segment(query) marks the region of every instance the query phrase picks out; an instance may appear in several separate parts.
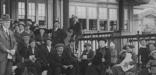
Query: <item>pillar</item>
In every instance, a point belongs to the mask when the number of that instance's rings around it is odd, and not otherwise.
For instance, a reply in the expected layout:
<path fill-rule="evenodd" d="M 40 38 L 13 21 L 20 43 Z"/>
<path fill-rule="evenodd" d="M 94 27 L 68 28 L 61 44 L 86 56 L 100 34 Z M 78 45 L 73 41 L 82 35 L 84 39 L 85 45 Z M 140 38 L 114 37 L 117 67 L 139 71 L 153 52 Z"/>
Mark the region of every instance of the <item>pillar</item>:
<path fill-rule="evenodd" d="M 12 0 L 5 0 L 6 10 L 6 14 L 9 14 L 11 17 L 11 12 L 12 6 L 11 8 L 12 2 L 11 4 Z"/>
<path fill-rule="evenodd" d="M 119 17 L 119 32 L 123 32 L 122 31 L 124 27 L 124 0 L 119 0 L 119 13 L 118 11 L 119 15 L 118 13 Z"/>
<path fill-rule="evenodd" d="M 64 8 L 63 13 L 63 23 L 64 27 L 63 27 L 65 30 L 68 29 L 69 25 L 69 0 L 63 0 L 63 10 Z"/>
<path fill-rule="evenodd" d="M 60 14 L 59 8 L 60 10 L 60 5 L 59 0 L 53 0 L 53 17 L 54 21 L 57 20 L 59 20 L 60 17 L 59 14 L 60 16 L 59 12 Z"/>
<path fill-rule="evenodd" d="M 2 7 L 2 1 L 0 0 L 0 19 L 3 12 L 3 7 L 2 9 L 3 5 Z"/>
<path fill-rule="evenodd" d="M 118 22 L 119 27 L 118 25 L 119 29 L 118 27 L 119 31 L 115 33 L 113 33 L 113 36 L 121 36 L 122 35 L 122 31 L 124 26 L 124 1 L 126 0 L 119 0 L 119 4 L 118 7 L 119 9 L 118 14 L 119 24 Z M 115 40 L 114 40 L 116 44 L 116 48 L 120 51 L 118 51 L 119 53 L 122 48 L 122 39 L 121 41 L 122 38 L 117 39 L 116 37 Z"/>
<path fill-rule="evenodd" d="M 25 0 L 25 24 L 27 25 L 28 13 L 28 0 Z"/>
<path fill-rule="evenodd" d="M 48 8 L 47 13 L 47 17 L 48 29 L 51 29 L 53 26 L 53 0 L 48 0 L 47 3 L 47 10 Z"/>

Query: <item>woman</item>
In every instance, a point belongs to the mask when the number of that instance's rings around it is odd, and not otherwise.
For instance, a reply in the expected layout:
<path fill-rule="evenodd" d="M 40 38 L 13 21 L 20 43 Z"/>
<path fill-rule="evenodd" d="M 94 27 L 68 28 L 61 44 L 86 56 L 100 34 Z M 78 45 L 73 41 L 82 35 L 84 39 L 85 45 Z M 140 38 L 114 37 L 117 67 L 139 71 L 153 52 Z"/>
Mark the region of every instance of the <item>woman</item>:
<path fill-rule="evenodd" d="M 38 31 L 39 35 L 38 33 L 35 38 L 36 38 L 37 44 L 37 45 L 42 46 L 40 45 L 45 45 L 45 42 L 48 37 L 48 34 L 46 32 L 46 28 L 40 27 Z"/>
<path fill-rule="evenodd" d="M 134 46 L 130 45 L 126 45 L 122 48 L 125 50 L 122 50 L 119 54 L 119 59 L 118 63 L 120 63 L 116 65 L 112 68 L 113 74 L 114 75 L 135 75 L 136 73 L 136 67 L 137 57 L 135 53 L 133 51 Z"/>

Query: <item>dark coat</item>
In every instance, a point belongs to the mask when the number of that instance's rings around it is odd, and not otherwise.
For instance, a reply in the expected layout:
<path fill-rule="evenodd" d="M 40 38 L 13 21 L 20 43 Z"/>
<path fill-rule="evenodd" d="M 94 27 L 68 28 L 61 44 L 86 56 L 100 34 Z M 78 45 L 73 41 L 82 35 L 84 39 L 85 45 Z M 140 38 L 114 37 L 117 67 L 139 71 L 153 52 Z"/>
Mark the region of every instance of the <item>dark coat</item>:
<path fill-rule="evenodd" d="M 52 35 L 53 46 L 54 46 L 58 43 L 64 43 L 64 39 L 66 38 L 66 34 L 64 30 L 63 29 L 59 29 L 56 31 L 55 32 L 52 28 L 52 30 L 50 30 L 50 32 Z"/>
<path fill-rule="evenodd" d="M 54 54 L 55 55 L 52 55 L 51 65 L 53 65 L 53 68 L 62 67 L 64 65 L 73 65 L 73 61 L 71 56 L 65 52 L 65 49 L 62 54 L 62 56 L 59 56 L 56 51 Z"/>
<path fill-rule="evenodd" d="M 104 48 L 100 48 L 96 50 L 96 54 L 94 59 L 93 60 L 93 64 L 97 65 L 102 63 L 102 60 L 100 59 L 105 58 L 105 60 L 104 64 L 108 66 L 106 67 L 110 66 L 111 60 L 111 53 L 109 49 L 110 48 L 105 47 Z"/>
<path fill-rule="evenodd" d="M 12 31 L 9 31 L 9 35 L 7 35 L 7 34 L 2 28 L 0 31 L 0 75 L 7 75 L 11 73 L 11 70 L 5 70 L 11 67 L 11 66 L 9 63 L 7 67 L 7 57 L 8 53 L 7 52 L 7 48 L 9 50 L 13 49 L 16 50 L 16 41 L 14 35 Z M 6 71 L 7 74 L 5 74 Z"/>
<path fill-rule="evenodd" d="M 41 49 L 41 59 L 43 60 L 42 69 L 48 69 L 50 66 L 50 62 L 52 59 L 52 57 L 51 57 L 54 53 L 54 48 L 52 47 L 50 52 L 49 53 L 48 49 L 46 45 L 43 45 Z"/>
<path fill-rule="evenodd" d="M 146 65 L 149 60 L 149 56 L 150 52 L 147 48 L 140 47 L 142 48 L 139 48 L 139 50 L 138 55 L 141 56 L 141 61 L 144 66 Z"/>
<path fill-rule="evenodd" d="M 36 41 L 42 43 L 40 44 L 45 44 L 46 39 L 48 38 L 48 34 L 46 33 L 44 33 L 42 37 L 40 34 L 37 34 L 35 38 Z"/>

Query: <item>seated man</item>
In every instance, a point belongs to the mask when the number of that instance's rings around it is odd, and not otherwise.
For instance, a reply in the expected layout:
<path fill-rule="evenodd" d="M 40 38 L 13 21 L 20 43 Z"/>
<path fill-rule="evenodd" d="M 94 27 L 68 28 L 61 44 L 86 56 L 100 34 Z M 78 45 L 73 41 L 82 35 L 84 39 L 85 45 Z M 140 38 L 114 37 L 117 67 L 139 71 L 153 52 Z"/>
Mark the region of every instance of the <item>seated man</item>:
<path fill-rule="evenodd" d="M 60 43 L 55 45 L 56 52 L 55 52 L 53 56 L 52 54 L 52 59 L 50 64 L 53 65 L 53 69 L 54 75 L 58 75 L 62 74 L 69 75 L 74 75 L 74 67 L 72 57 L 64 51 L 64 44 Z"/>

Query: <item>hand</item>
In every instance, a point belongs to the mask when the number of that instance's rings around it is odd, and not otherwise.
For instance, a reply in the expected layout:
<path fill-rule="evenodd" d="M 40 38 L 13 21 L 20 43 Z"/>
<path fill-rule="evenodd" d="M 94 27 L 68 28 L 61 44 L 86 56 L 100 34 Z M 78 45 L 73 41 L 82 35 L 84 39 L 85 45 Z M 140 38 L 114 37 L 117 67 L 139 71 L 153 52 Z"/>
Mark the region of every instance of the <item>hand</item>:
<path fill-rule="evenodd" d="M 148 72 L 151 73 L 151 71 L 152 70 L 148 69 Z"/>
<path fill-rule="evenodd" d="M 112 74 L 113 73 L 111 69 L 110 68 L 110 67 L 107 69 L 106 70 L 107 73 Z"/>
<path fill-rule="evenodd" d="M 105 58 L 102 58 L 102 62 L 105 62 Z"/>
<path fill-rule="evenodd" d="M 41 45 L 41 43 L 39 42 L 35 42 L 39 45 Z"/>
<path fill-rule="evenodd" d="M 15 55 L 15 52 L 17 51 L 13 50 L 10 50 L 11 55 Z"/>
<path fill-rule="evenodd" d="M 71 70 L 74 66 L 73 65 L 69 65 L 69 66 Z"/>
<path fill-rule="evenodd" d="M 66 69 L 69 67 L 65 65 L 64 66 L 63 64 L 63 68 Z"/>
<path fill-rule="evenodd" d="M 92 64 L 93 63 L 88 63 L 88 66 L 91 66 Z"/>

